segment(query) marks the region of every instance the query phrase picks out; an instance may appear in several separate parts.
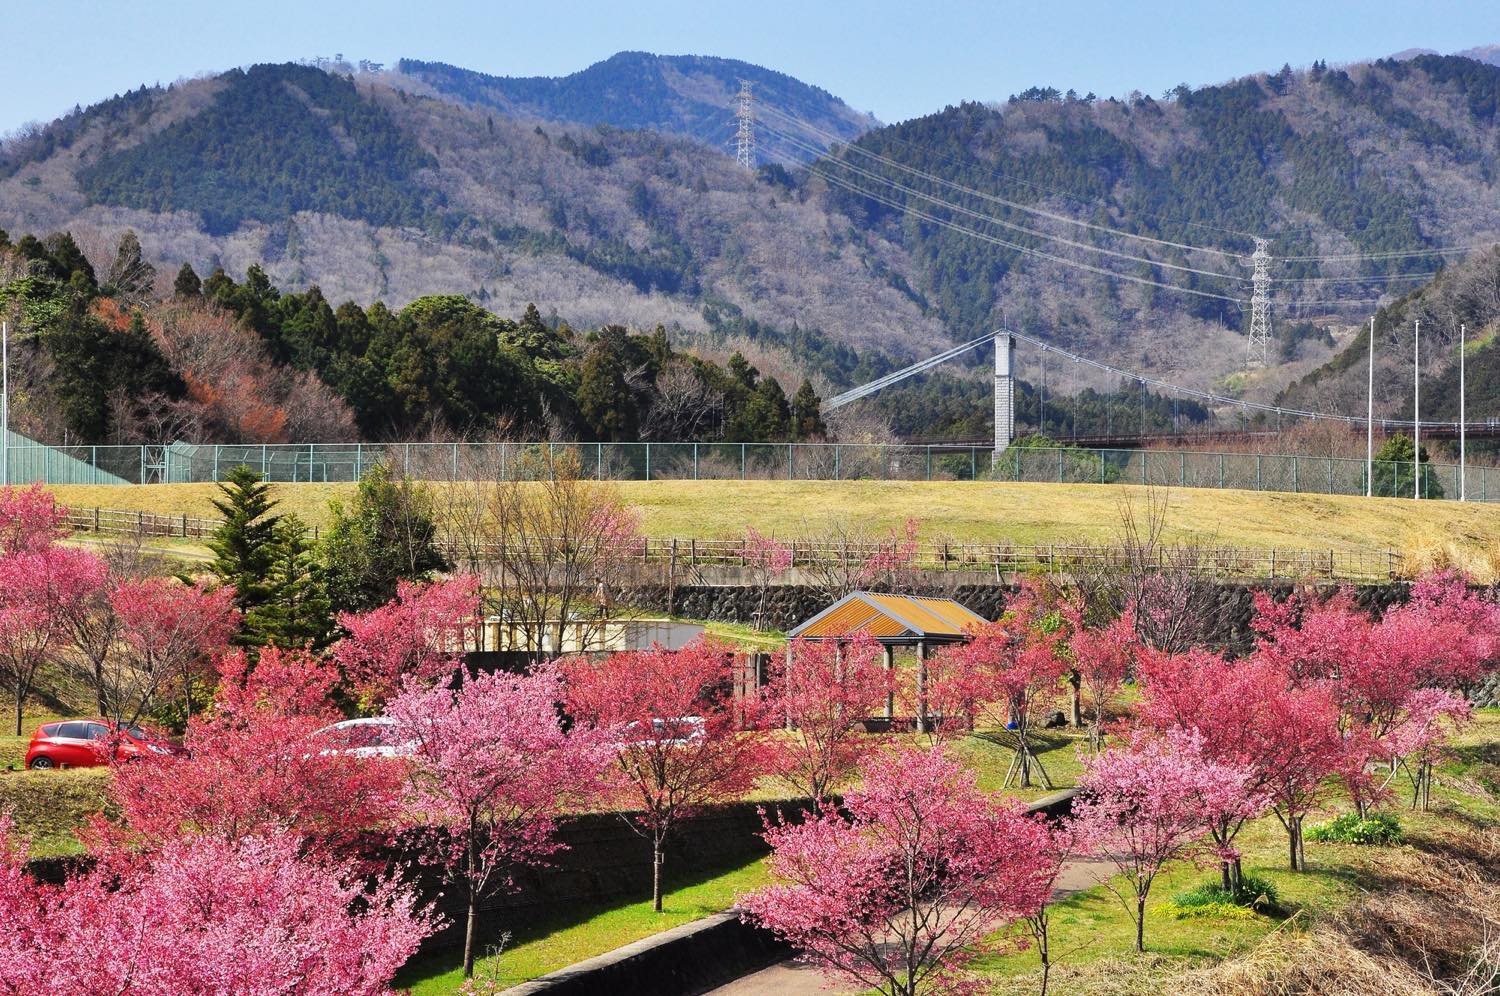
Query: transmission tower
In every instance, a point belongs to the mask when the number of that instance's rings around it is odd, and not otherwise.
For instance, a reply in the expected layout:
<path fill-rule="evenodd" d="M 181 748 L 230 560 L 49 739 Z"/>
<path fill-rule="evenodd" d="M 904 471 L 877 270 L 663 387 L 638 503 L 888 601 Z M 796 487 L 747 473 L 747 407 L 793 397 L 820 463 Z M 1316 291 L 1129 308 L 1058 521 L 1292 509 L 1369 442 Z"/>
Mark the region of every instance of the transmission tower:
<path fill-rule="evenodd" d="M 1255 250 L 1250 258 L 1253 268 L 1252 277 L 1251 318 L 1247 342 L 1247 366 L 1267 366 L 1270 335 L 1270 283 L 1269 266 L 1271 258 L 1268 250 L 1269 240 L 1255 237 Z"/>
<path fill-rule="evenodd" d="M 741 79 L 736 116 L 738 120 L 738 129 L 736 137 L 736 158 L 739 165 L 747 170 L 753 168 L 755 155 L 755 140 L 753 127 L 754 119 L 752 103 L 752 85 L 749 80 Z"/>

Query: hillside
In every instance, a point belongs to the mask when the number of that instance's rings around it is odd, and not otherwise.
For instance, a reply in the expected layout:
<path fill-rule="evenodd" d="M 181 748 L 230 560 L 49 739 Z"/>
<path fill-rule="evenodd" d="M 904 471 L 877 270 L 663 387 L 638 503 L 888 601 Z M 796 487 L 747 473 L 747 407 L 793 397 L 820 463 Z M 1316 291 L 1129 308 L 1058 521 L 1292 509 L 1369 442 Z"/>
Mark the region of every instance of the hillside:
<path fill-rule="evenodd" d="M 1376 316 L 1374 390 L 1377 416 L 1412 418 L 1412 383 L 1413 337 L 1420 322 L 1422 367 L 1422 419 L 1456 421 L 1459 405 L 1458 335 L 1461 327 L 1468 331 L 1466 406 L 1468 418 L 1475 421 L 1500 416 L 1500 348 L 1495 344 L 1500 328 L 1500 248 L 1483 251 L 1449 267 L 1429 283 L 1378 310 Z M 1292 405 L 1356 414 L 1365 412 L 1370 343 L 1367 326 L 1332 360 L 1290 385 L 1282 398 Z"/>
<path fill-rule="evenodd" d="M 1178 381 L 1267 397 L 1323 364 L 1356 334 L 1375 297 L 1390 301 L 1430 278 L 1436 257 L 1387 255 L 1500 239 L 1497 161 L 1500 68 L 1467 58 L 1431 56 L 1267 74 L 1154 98 L 1101 99 L 1037 87 L 1000 106 L 966 104 L 861 135 L 854 144 L 811 159 L 870 124 L 818 88 L 727 60 L 625 53 L 564 79 L 509 79 L 408 60 L 397 73 L 332 74 L 304 66 L 262 66 L 120 96 L 8 141 L 0 151 L 0 226 L 14 233 L 68 230 L 100 268 L 129 228 L 164 274 L 189 261 L 203 275 L 221 266 L 238 280 L 253 264 L 288 291 L 318 285 L 325 300 L 402 307 L 424 294 L 459 294 L 511 319 L 535 302 L 552 325 L 665 327 L 673 340 L 721 360 L 737 347 L 788 384 L 809 373 L 824 392 L 1002 323 Z M 1266 234 L 1275 262 L 1273 369 L 1244 377 L 1248 236 Z M 734 76 L 744 73 L 759 83 L 757 134 L 770 161 L 750 175 L 721 149 Z M 1035 357 L 1022 356 L 1021 377 L 1036 382 Z M 1065 384 L 1060 390 L 1113 390 L 1114 384 Z"/>
<path fill-rule="evenodd" d="M 1248 318 L 1250 232 L 1270 238 L 1271 270 L 1281 376 L 1304 372 L 1328 357 L 1331 343 L 1299 323 L 1351 333 L 1377 297 L 1393 298 L 1426 281 L 1441 257 L 1402 254 L 1500 239 L 1500 205 L 1494 161 L 1500 145 L 1500 68 L 1460 57 L 1422 56 L 1337 69 L 1318 64 L 1196 89 L 1181 87 L 1159 100 L 1139 93 L 1121 101 L 1037 87 L 1000 106 L 967 104 L 869 133 L 822 165 L 836 205 L 908 250 L 917 272 L 904 274 L 951 328 L 982 328 L 1003 313 L 1012 326 L 1200 383 L 1243 364 L 1243 331 Z M 1036 254 L 1059 256 L 1125 275 L 1113 280 Z M 1274 376 L 1250 379 L 1248 389 L 1258 394 L 1278 381 Z M 931 215 L 930 223 L 913 223 L 912 208 Z"/>
<path fill-rule="evenodd" d="M 719 348 L 730 339 L 757 339 L 763 348 L 798 357 L 788 374 L 809 370 L 845 382 L 853 371 L 818 362 L 808 340 L 902 356 L 946 338 L 942 328 L 892 277 L 909 266 L 898 248 L 865 237 L 819 199 L 791 188 L 776 174 L 746 174 L 730 158 L 682 138 L 648 132 L 542 123 L 399 88 L 403 76 L 344 77 L 301 65 L 267 66 L 126 94 L 9 141 L 0 152 L 0 227 L 13 233 L 67 230 L 101 265 L 124 230 L 134 230 L 163 273 L 189 262 L 204 276 L 220 265 L 237 278 L 259 264 L 278 286 L 300 289 L 316 282 L 329 300 L 403 306 L 423 294 L 461 293 L 505 315 L 518 315 L 532 302 L 579 328 L 619 323 L 646 330 L 663 323 L 679 338 Z"/>
<path fill-rule="evenodd" d="M 507 77 L 490 75 L 436 62 L 402 58 L 395 69 L 447 96 L 512 115 L 567 123 L 649 131 L 692 139 L 720 151 L 732 150 L 737 124 L 735 114 L 740 81 L 750 81 L 756 99 L 808 123 L 796 136 L 827 148 L 826 134 L 847 142 L 879 124 L 872 116 L 854 111 L 832 94 L 782 73 L 737 60 L 699 56 L 666 56 L 640 52 L 623 52 L 565 77 Z M 809 154 L 773 138 L 765 138 L 757 161 L 778 163 L 784 157 L 807 159 Z"/>

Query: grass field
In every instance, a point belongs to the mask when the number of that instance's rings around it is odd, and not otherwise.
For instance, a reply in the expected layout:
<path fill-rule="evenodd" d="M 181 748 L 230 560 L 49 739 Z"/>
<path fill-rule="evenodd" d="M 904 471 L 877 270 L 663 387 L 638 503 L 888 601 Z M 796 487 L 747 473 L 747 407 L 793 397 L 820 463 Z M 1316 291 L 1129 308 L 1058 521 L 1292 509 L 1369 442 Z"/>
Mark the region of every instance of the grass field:
<path fill-rule="evenodd" d="M 476 977 L 512 986 L 670 928 L 730 908 L 736 895 L 756 888 L 767 880 L 763 862 L 759 858 L 705 875 L 673 880 L 667 864 L 668 881 L 661 914 L 653 912 L 649 896 L 644 901 L 612 906 L 601 904 L 580 906 L 563 915 L 513 925 L 509 942 L 500 956 L 486 958 L 476 966 Z M 413 960 L 397 975 L 396 988 L 409 987 L 414 996 L 449 996 L 462 985 L 461 951 L 447 951 Z"/>
<path fill-rule="evenodd" d="M 820 536 L 836 523 L 881 530 L 916 517 L 927 540 L 1017 543 L 1109 542 L 1116 535 L 1121 500 L 1141 499 L 1143 489 L 1131 486 L 945 482 L 702 481 L 698 482 L 623 482 L 618 485 L 624 498 L 640 512 L 645 532 L 652 537 L 728 537 L 742 534 L 747 526 L 783 537 Z M 1261 492 L 1176 489 L 1169 492 L 1167 538 L 1190 537 L 1229 546 L 1370 550 L 1446 545 L 1474 556 L 1487 556 L 1500 545 L 1500 505 Z M 97 507 L 209 516 L 215 489 L 211 484 L 125 486 L 54 486 L 59 501 L 78 508 Z M 273 485 L 280 506 L 316 526 L 327 525 L 330 498 L 348 499 L 354 486 L 345 484 Z"/>

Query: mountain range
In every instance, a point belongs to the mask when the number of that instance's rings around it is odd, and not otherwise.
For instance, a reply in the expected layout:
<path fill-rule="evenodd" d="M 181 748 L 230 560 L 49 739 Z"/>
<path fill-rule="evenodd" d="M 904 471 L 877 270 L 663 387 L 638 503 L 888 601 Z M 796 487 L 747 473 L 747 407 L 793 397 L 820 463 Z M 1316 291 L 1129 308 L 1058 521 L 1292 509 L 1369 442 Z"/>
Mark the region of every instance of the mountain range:
<path fill-rule="evenodd" d="M 133 230 L 165 275 L 183 263 L 240 276 L 254 263 L 289 290 L 317 283 L 328 300 L 401 305 L 428 293 L 457 293 L 513 319 L 534 301 L 554 324 L 665 326 L 678 345 L 725 355 L 732 345 L 759 350 L 762 367 L 812 374 L 822 388 L 841 386 L 1007 323 L 1080 351 L 1185 382 L 1266 397 L 1315 370 L 1353 339 L 1376 299 L 1392 300 L 1425 281 L 1446 255 L 1402 256 L 1500 239 L 1500 68 L 1476 58 L 1428 55 L 1331 68 L 1321 63 L 1173 93 L 1104 99 L 1038 86 L 999 104 L 967 103 L 886 127 L 818 87 L 732 59 L 623 53 L 562 79 L 502 77 L 406 58 L 390 72 L 335 72 L 301 64 L 263 65 L 116 96 L 0 145 L 0 226 L 13 234 L 69 229 L 88 255 L 108 256 L 122 231 Z M 1252 235 L 1266 236 L 1274 262 L 1276 331 L 1268 370 L 1244 374 Z M 758 169 L 742 170 L 731 156 L 740 79 L 755 93 Z"/>

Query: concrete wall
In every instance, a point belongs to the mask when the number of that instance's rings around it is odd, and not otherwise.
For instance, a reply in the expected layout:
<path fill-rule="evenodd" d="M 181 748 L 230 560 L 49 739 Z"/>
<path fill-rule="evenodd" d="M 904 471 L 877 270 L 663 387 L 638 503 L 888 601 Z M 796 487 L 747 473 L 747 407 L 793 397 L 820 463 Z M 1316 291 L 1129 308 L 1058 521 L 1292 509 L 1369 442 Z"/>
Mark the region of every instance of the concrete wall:
<path fill-rule="evenodd" d="M 488 898 L 482 905 L 478 936 L 483 944 L 493 943 L 500 932 L 525 923 L 608 902 L 650 899 L 652 883 L 651 845 L 619 814 L 594 814 L 567 819 L 559 827 L 558 838 L 568 848 L 552 857 L 546 867 L 518 869 L 513 889 Z M 742 803 L 709 808 L 681 822 L 666 846 L 666 871 L 670 881 L 675 877 L 717 873 L 766 853 L 760 809 L 763 804 L 772 813 L 779 809 L 795 820 L 806 810 L 806 800 L 787 800 L 762 804 Z M 461 944 L 465 905 L 461 891 L 443 882 L 437 869 L 420 869 L 420 886 L 454 925 L 427 943 L 428 950 Z"/>
<path fill-rule="evenodd" d="M 657 613 L 671 611 L 680 617 L 751 624 L 762 611 L 766 627 L 786 631 L 826 608 L 830 601 L 813 587 L 802 585 L 774 585 L 766 591 L 763 606 L 761 589 L 752 585 L 679 585 L 670 589 L 664 585 L 648 585 L 632 591 L 627 599 L 640 610 Z M 1284 595 L 1295 588 L 1290 582 L 1225 582 L 1220 585 L 1212 641 L 1241 653 L 1249 649 L 1252 638 L 1253 595 L 1258 589 Z M 952 598 L 987 619 L 997 618 L 1017 586 L 1005 583 L 938 583 L 916 585 L 907 593 Z M 1408 585 L 1399 582 L 1355 587 L 1356 602 L 1373 613 L 1407 598 Z"/>

